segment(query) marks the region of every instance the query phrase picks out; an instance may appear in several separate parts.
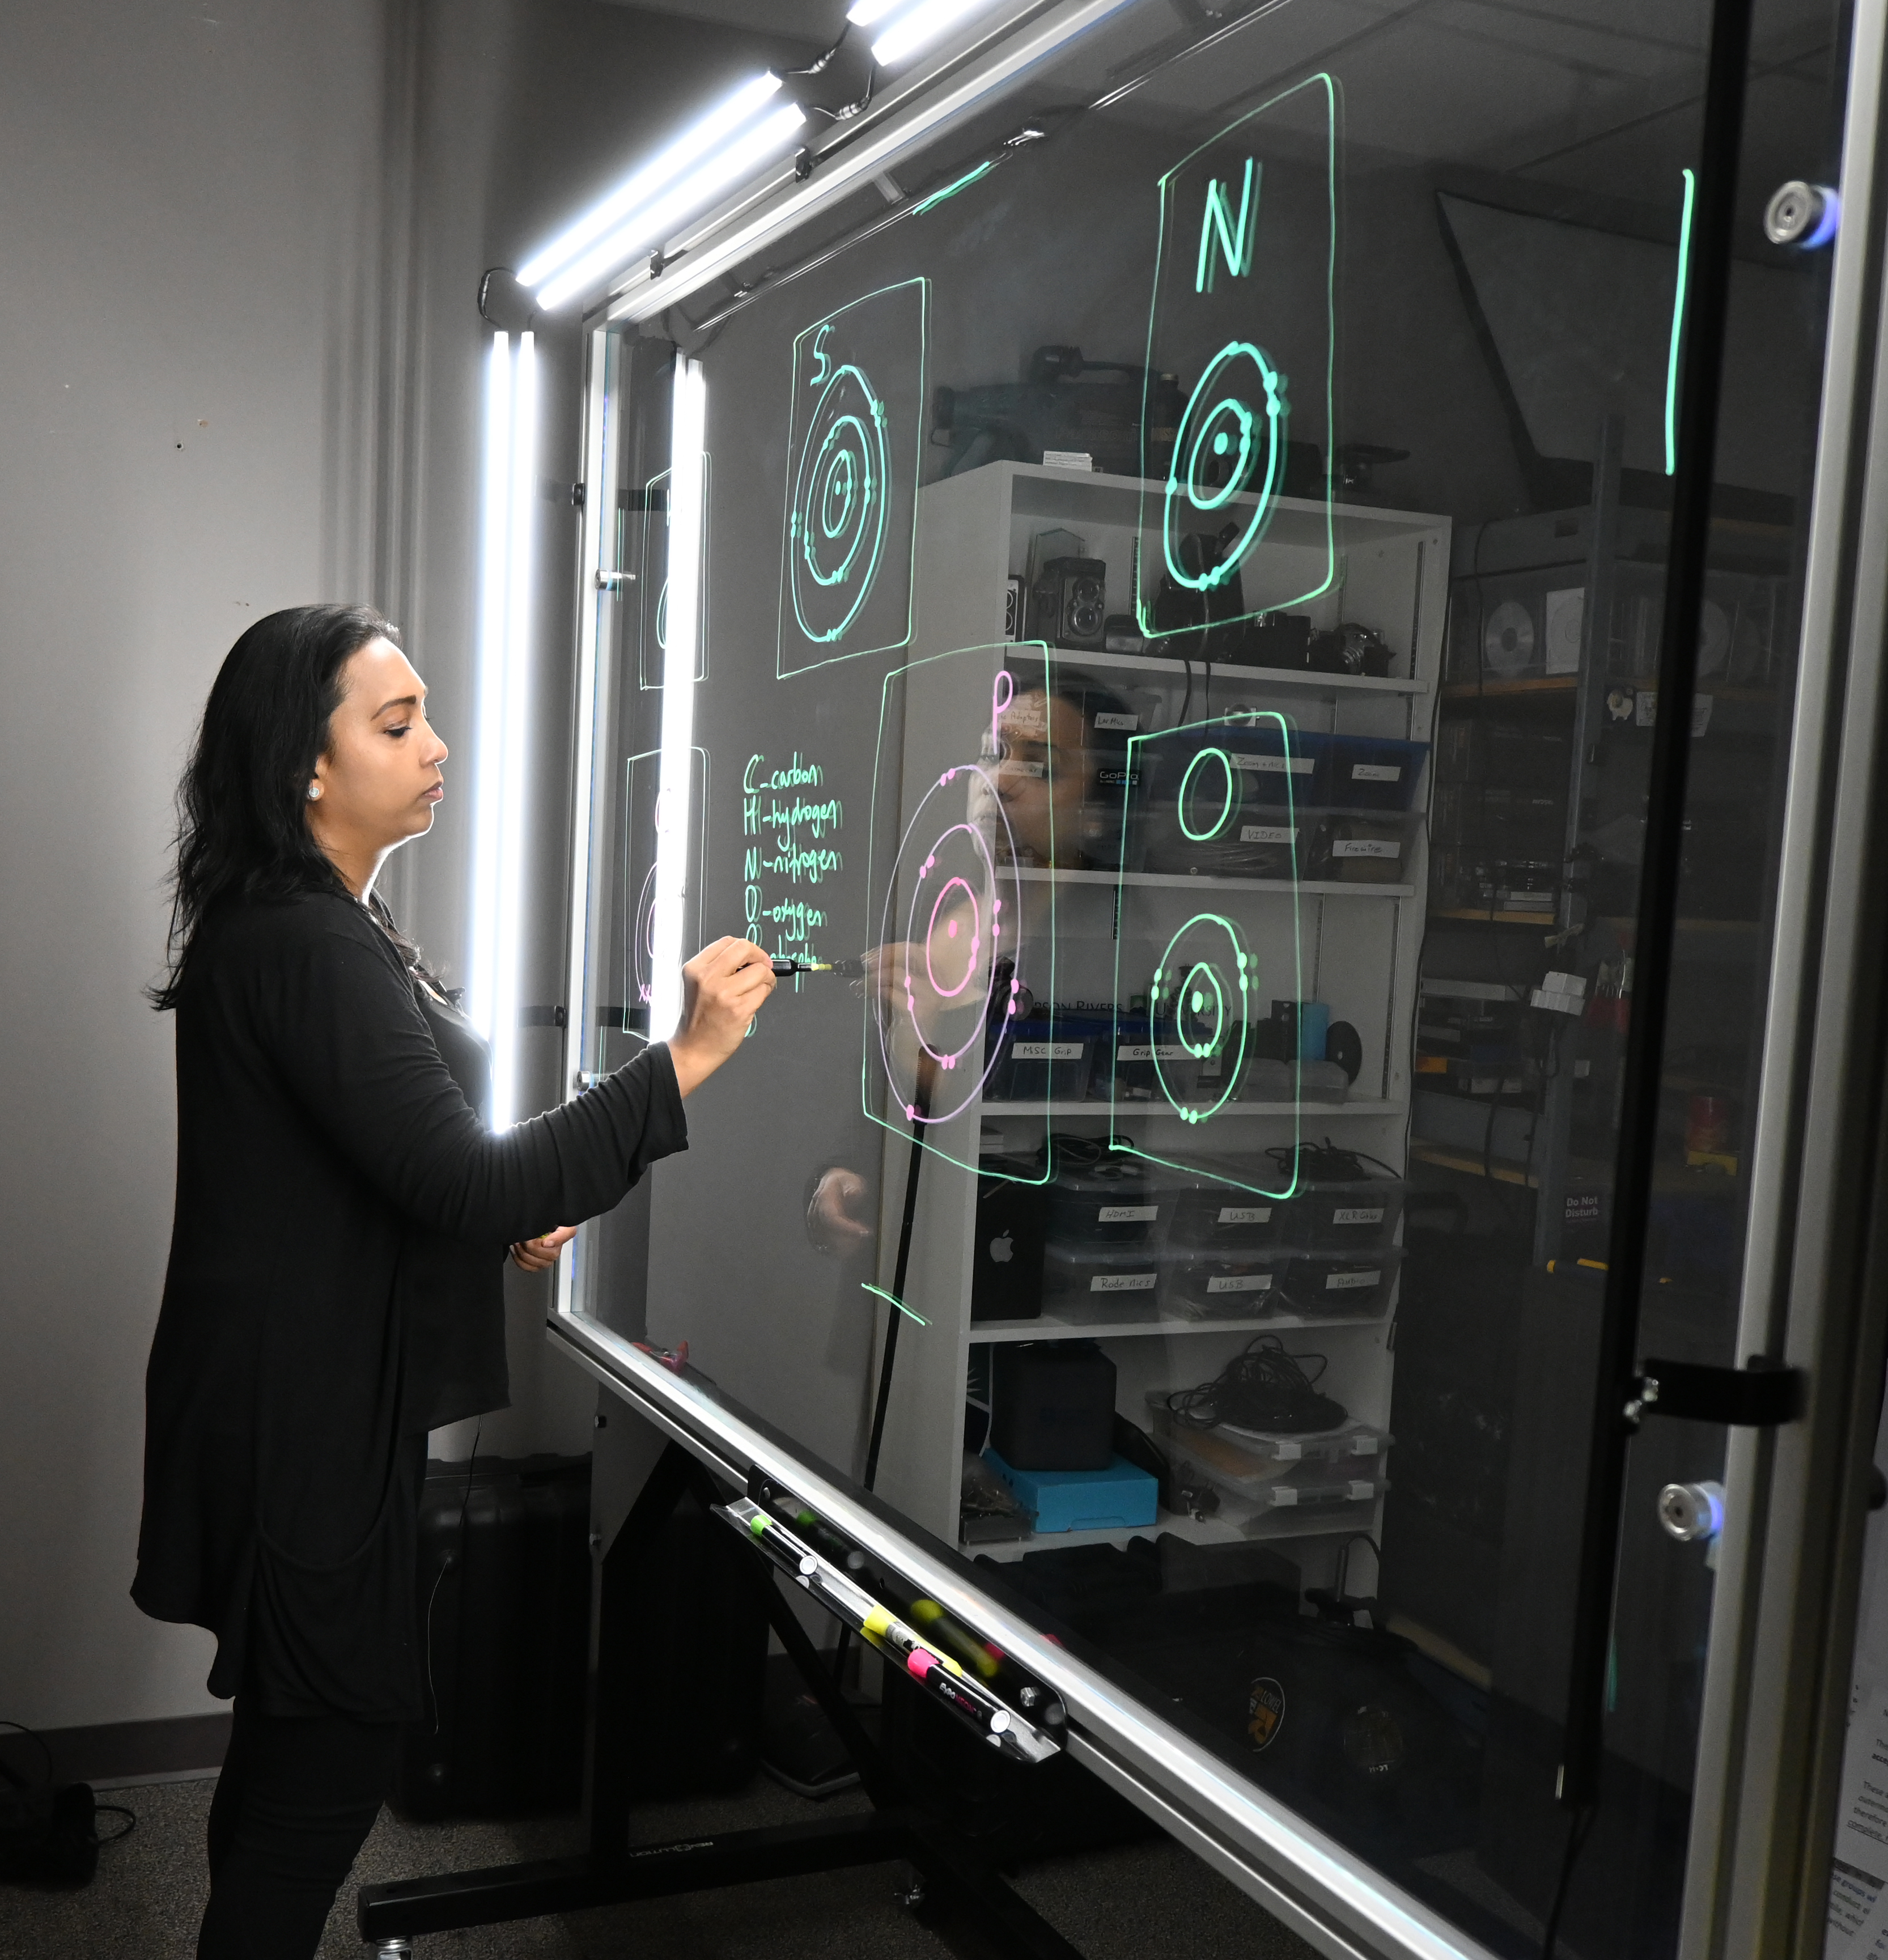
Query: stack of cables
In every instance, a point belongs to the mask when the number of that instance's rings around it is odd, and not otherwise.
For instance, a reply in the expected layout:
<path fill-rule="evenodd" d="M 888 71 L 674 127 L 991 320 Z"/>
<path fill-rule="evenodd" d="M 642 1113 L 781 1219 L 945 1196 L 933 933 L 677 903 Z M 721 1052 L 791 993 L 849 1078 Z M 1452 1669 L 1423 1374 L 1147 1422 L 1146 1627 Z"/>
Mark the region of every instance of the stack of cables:
<path fill-rule="evenodd" d="M 1167 1408 L 1177 1424 L 1202 1430 L 1221 1426 L 1272 1434 L 1307 1434 L 1339 1428 L 1348 1419 L 1348 1411 L 1314 1387 L 1328 1363 L 1324 1355 L 1288 1354 L 1277 1334 L 1259 1334 L 1211 1380 L 1192 1388 L 1173 1391 L 1166 1398 Z M 1315 1364 L 1315 1372 L 1307 1372 L 1307 1363 Z"/>

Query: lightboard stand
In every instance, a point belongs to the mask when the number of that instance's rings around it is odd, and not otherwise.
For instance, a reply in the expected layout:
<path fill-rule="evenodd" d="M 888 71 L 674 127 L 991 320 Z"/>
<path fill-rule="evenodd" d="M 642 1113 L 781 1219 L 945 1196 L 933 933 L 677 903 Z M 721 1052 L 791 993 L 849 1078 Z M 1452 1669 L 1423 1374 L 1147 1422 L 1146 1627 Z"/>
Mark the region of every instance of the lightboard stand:
<path fill-rule="evenodd" d="M 597 1670 L 591 1700 L 586 1852 L 568 1857 L 361 1887 L 356 1909 L 359 1936 L 386 1960 L 410 1954 L 410 1941 L 421 1935 L 903 1860 L 915 1866 L 927 1885 L 963 1914 L 1007 1960 L 1083 1960 L 1081 1953 L 1009 1887 L 990 1857 L 896 1773 L 866 1732 L 775 1582 L 771 1564 L 756 1547 L 742 1563 L 775 1634 L 852 1757 L 873 1809 L 863 1813 L 632 1847 L 629 1841 L 639 1722 L 647 1685 L 626 1662 L 645 1572 L 677 1503 L 692 1494 L 705 1507 L 729 1500 L 692 1455 L 670 1443 L 601 1562 Z"/>

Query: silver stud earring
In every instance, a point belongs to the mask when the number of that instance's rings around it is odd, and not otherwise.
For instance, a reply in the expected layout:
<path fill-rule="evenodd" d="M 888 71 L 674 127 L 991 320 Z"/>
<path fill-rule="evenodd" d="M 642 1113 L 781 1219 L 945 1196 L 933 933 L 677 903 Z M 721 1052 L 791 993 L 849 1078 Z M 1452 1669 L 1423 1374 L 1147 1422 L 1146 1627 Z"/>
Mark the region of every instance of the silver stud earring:
<path fill-rule="evenodd" d="M 322 784 L 317 781 L 310 782 L 307 791 L 307 800 L 311 802 L 320 800 L 323 794 Z"/>

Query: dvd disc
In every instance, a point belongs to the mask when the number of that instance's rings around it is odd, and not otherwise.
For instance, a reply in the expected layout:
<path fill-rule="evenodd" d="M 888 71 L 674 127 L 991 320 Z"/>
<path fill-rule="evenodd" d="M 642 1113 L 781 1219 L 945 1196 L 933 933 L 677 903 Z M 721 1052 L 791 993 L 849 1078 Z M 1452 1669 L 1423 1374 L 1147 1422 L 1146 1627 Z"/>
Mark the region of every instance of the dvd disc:
<path fill-rule="evenodd" d="M 1536 637 L 1533 619 L 1525 606 L 1511 599 L 1498 605 L 1487 616 L 1483 634 L 1484 659 L 1489 670 L 1502 678 L 1513 678 L 1523 673 L 1533 660 Z"/>
<path fill-rule="evenodd" d="M 1701 676 L 1716 675 L 1725 669 L 1732 641 L 1730 622 L 1724 609 L 1715 602 L 1705 599 L 1701 608 L 1698 648 L 1698 671 Z"/>

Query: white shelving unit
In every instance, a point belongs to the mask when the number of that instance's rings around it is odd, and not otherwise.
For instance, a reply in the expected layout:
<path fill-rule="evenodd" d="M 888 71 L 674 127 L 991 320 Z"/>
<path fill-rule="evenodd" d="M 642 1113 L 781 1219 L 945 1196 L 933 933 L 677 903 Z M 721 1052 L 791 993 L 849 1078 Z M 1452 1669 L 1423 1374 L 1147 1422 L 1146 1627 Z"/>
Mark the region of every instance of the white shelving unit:
<path fill-rule="evenodd" d="M 1358 1420 L 1383 1425 L 1390 1413 L 1390 1319 L 1278 1314 L 1203 1322 L 1122 1303 L 1078 1313 L 1059 1307 L 1030 1321 L 970 1321 L 975 1181 L 948 1165 L 922 1173 L 906 1298 L 926 1325 L 903 1325 L 877 1487 L 881 1494 L 947 1542 L 957 1540 L 964 1400 L 974 1344 L 1096 1338 L 1116 1363 L 1120 1411 L 1144 1421 L 1145 1390 L 1207 1380 L 1256 1332 L 1312 1333 L 1328 1364 L 1320 1384 Z M 1430 741 L 1442 654 L 1450 540 L 1448 520 L 1432 515 L 1340 505 L 1332 514 L 1336 576 L 1318 600 L 1292 606 L 1322 627 L 1361 622 L 1380 633 L 1396 655 L 1389 677 L 1314 674 L 1194 661 L 1190 677 L 1176 657 L 1065 651 L 1056 655 L 1061 673 L 1085 673 L 1148 704 L 1150 727 L 1174 726 L 1190 688 L 1189 721 L 1250 708 L 1280 710 L 1307 730 Z M 1236 1120 L 1236 1147 L 1256 1154 L 1299 1134 L 1406 1168 L 1411 1052 L 1426 879 L 1426 841 L 1418 825 L 1402 883 L 1301 883 L 1296 886 L 1303 997 L 1325 1001 L 1364 1038 L 1364 1068 L 1343 1104 L 1235 1102 L 1215 1118 Z M 1002 641 L 1005 578 L 1026 571 L 1031 537 L 1051 527 L 1073 531 L 1109 568 L 1109 610 L 1128 612 L 1142 486 L 1140 480 L 1002 463 L 928 486 L 920 495 L 912 659 Z M 1289 881 L 1101 870 L 1030 870 L 1022 878 L 1055 886 L 1059 968 L 1094 998 L 1125 894 L 1180 920 L 1203 889 L 1262 924 L 1294 891 Z M 1308 588 L 1323 562 L 1323 507 L 1285 498 L 1243 574 L 1249 604 Z M 994 1134 L 1006 1151 L 1033 1150 L 1046 1128 L 1106 1138 L 1110 1109 L 1105 1101 L 984 1102 L 963 1118 L 959 1148 Z M 1156 1526 L 1204 1542 L 1344 1535 L 1359 1527 L 1308 1508 L 1269 1514 L 1256 1532 L 1162 1513 Z M 888 1131 L 882 1167 L 881 1285 L 889 1287 L 909 1161 L 909 1142 Z M 1004 1559 L 1034 1548 L 1125 1540 L 1131 1533 L 1062 1533 L 972 1549 Z M 1150 1104 L 1131 1119 L 1160 1140 L 1183 1129 L 1176 1112 Z M 908 732 L 906 777 L 922 783 L 934 759 Z"/>

